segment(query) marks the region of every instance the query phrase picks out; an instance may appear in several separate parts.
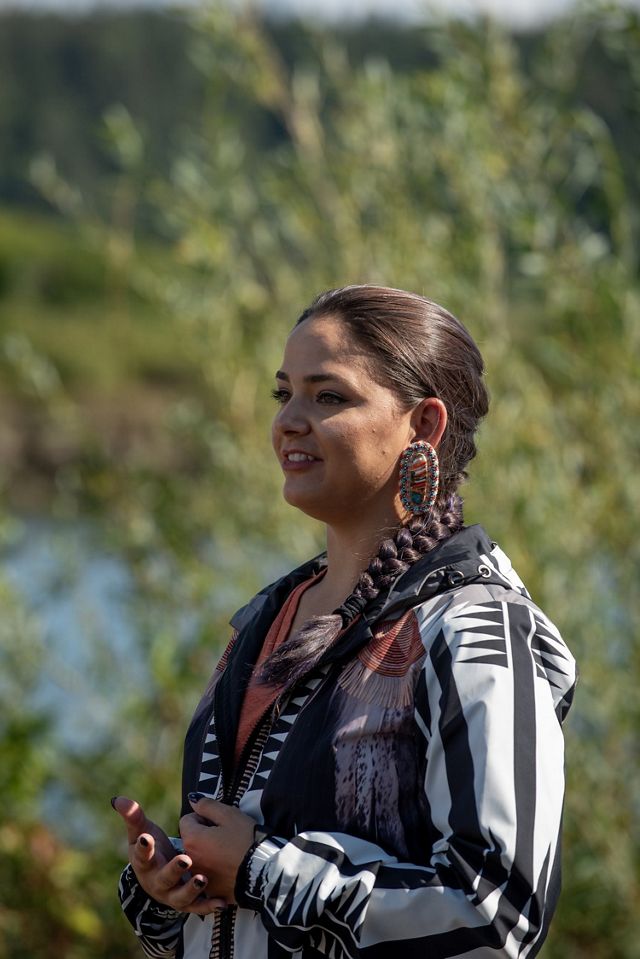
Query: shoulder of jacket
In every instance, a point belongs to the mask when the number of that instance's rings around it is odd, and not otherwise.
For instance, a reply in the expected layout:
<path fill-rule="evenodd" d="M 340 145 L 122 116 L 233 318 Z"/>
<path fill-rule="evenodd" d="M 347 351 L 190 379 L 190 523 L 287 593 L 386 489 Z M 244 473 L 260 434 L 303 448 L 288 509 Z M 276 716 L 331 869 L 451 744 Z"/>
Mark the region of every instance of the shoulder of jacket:
<path fill-rule="evenodd" d="M 559 637 L 560 633 L 555 625 L 547 615 L 534 601 L 526 591 L 507 583 L 475 581 L 464 583 L 458 587 L 422 599 L 418 598 L 406 607 L 406 611 L 412 611 L 419 621 L 434 626 L 441 626 L 461 620 L 468 628 L 472 628 L 475 621 L 481 622 L 486 621 L 487 614 L 500 611 L 502 616 L 508 618 L 509 610 L 526 611 L 532 622 L 544 629 L 549 630 Z"/>
<path fill-rule="evenodd" d="M 423 646 L 429 657 L 437 659 L 441 651 L 446 649 L 451 666 L 468 672 L 469 665 L 483 669 L 505 667 L 510 672 L 524 651 L 532 675 L 546 684 L 554 703 L 559 720 L 563 721 L 571 704 L 578 674 L 576 661 L 556 625 L 530 597 L 507 585 L 470 583 L 448 593 L 444 593 L 415 605 L 412 609 L 417 621 Z"/>

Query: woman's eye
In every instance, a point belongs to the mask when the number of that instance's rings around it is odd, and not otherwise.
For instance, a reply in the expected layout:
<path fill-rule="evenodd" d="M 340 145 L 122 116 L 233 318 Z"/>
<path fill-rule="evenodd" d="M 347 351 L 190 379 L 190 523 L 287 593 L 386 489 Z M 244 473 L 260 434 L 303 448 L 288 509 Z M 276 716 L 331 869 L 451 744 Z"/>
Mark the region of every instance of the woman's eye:
<path fill-rule="evenodd" d="M 319 403 L 332 405 L 336 405 L 344 402 L 344 398 L 338 394 L 326 391 L 321 391 L 316 398 Z M 287 402 L 290 397 L 290 391 L 280 388 L 276 388 L 271 391 L 272 397 L 280 404 Z"/>
<path fill-rule="evenodd" d="M 344 398 L 337 394 L 324 391 L 317 396 L 319 402 L 331 404 L 338 404 L 344 402 Z"/>

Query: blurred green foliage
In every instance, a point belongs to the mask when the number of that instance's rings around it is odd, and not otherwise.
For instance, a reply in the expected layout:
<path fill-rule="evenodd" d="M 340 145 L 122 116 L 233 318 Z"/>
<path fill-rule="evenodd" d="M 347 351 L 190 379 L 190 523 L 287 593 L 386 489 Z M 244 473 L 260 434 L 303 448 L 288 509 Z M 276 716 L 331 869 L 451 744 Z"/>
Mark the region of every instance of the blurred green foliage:
<path fill-rule="evenodd" d="M 2 402 L 32 423 L 33 445 L 1 467 L 5 499 L 16 508 L 31 473 L 45 471 L 48 510 L 63 522 L 93 517 L 111 549 L 127 564 L 138 668 L 121 669 L 108 635 L 87 627 L 88 686 L 96 702 L 109 702 L 111 717 L 82 749 L 61 745 L 50 716 L 32 700 L 38 674 L 51 661 L 41 624 L 8 587 L 2 590 L 0 756 L 4 800 L 0 847 L 7 866 L 0 875 L 0 954 L 25 959 L 52 954 L 72 958 L 137 955 L 136 943 L 118 914 L 114 889 L 124 844 L 107 799 L 116 791 L 135 795 L 162 824 L 176 824 L 181 739 L 189 714 L 227 636 L 226 619 L 254 589 L 319 546 L 318 529 L 281 503 L 279 470 L 270 463 L 268 393 L 288 329 L 316 291 L 349 282 L 378 282 L 423 292 L 453 310 L 470 327 L 485 357 L 493 402 L 465 494 L 467 522 L 482 522 L 507 551 L 535 598 L 556 622 L 580 661 L 581 683 L 567 729 L 568 765 L 564 891 L 544 959 L 633 959 L 640 954 L 640 790 L 638 752 L 640 658 L 634 632 L 640 613 L 637 594 L 640 310 L 636 168 L 623 162 L 609 124 L 581 98 L 582 66 L 595 41 L 610 52 L 628 97 L 621 112 L 638 117 L 640 22 L 637 13 L 596 6 L 550 27 L 534 46 L 516 41 L 494 23 L 434 22 L 418 32 L 429 55 L 400 71 L 381 53 L 354 61 L 334 31 L 300 27 L 305 56 L 286 60 L 270 29 L 252 15 L 215 6 L 194 19 L 192 57 L 202 75 L 203 107 L 167 171 L 145 167 L 144 136 L 126 106 L 113 104 L 102 123 L 112 162 L 110 213 L 96 213 L 47 159 L 34 169 L 37 183 L 69 219 L 64 228 L 3 214 L 0 226 L 1 367 L 7 375 Z M 162 247 L 139 243 L 135 223 L 138 204 L 151 212 Z M 122 438 L 143 414 L 152 439 Z M 124 417 L 112 429 L 97 413 L 101 401 Z M 7 513 L 0 533 L 5 544 L 19 536 Z M 257 148 L 255 128 L 281 131 Z"/>

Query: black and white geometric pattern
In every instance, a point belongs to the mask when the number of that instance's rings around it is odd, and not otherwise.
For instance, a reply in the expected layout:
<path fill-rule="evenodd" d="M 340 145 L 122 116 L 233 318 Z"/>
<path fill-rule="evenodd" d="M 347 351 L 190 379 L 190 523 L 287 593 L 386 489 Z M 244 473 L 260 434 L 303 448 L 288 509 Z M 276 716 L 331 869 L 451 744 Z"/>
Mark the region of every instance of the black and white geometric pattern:
<path fill-rule="evenodd" d="M 263 792 L 274 764 L 291 729 L 303 709 L 326 675 L 328 670 L 326 666 L 309 677 L 296 687 L 295 694 L 285 699 L 280 712 L 269 733 L 266 743 L 255 772 L 245 795 L 245 807 L 250 800 L 252 791 Z"/>
<path fill-rule="evenodd" d="M 393 618 L 404 600 L 416 619 L 425 655 L 415 662 L 413 701 L 396 709 L 335 682 L 336 670 L 326 665 L 287 695 L 246 779 L 239 806 L 260 823 L 280 821 L 254 849 L 237 882 L 239 901 L 231 942 L 220 959 L 318 959 L 450 959 L 524 959 L 538 954 L 558 897 L 564 770 L 561 724 L 571 703 L 576 677 L 575 662 L 555 626 L 534 603 L 506 556 L 479 527 L 469 527 L 422 559 L 393 592 Z M 208 959 L 215 920 L 159 913 L 125 870 L 121 886 L 122 903 L 146 953 L 158 959 Z M 199 770 L 199 788 L 210 795 L 221 795 L 218 735 L 234 735 L 208 722 Z M 353 776 L 342 767 L 338 782 L 336 757 L 354 755 Z M 297 822 L 335 821 L 337 828 L 298 828 Z M 427 589 L 431 570 L 440 575 L 442 587 Z M 400 854 L 390 837 L 398 835 L 409 852 Z M 347 667 L 359 648 L 352 638 Z M 248 637 L 242 631 L 232 658 Z M 384 621 L 384 608 L 371 628 Z M 338 786 L 347 799 L 338 803 Z"/>

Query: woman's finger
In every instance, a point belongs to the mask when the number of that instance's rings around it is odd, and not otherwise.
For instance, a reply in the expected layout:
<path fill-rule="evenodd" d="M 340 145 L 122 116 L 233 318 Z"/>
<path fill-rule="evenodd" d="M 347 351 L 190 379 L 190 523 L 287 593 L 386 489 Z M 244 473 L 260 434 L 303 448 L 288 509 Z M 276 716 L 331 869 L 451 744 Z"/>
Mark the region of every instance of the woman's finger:
<path fill-rule="evenodd" d="M 225 899 L 200 897 L 189 905 L 185 907 L 182 911 L 189 913 L 193 913 L 201 916 L 205 916 L 224 908 L 228 905 Z"/>
<path fill-rule="evenodd" d="M 160 890 L 169 890 L 183 884 L 187 872 L 192 863 L 188 856 L 181 854 L 176 857 L 158 870 L 154 880 Z"/>
<path fill-rule="evenodd" d="M 147 833 L 142 833 L 131 846 L 131 853 L 130 858 L 131 864 L 135 872 L 143 871 L 148 871 L 153 865 L 155 850 L 155 843 L 153 837 Z"/>
<path fill-rule="evenodd" d="M 148 828 L 148 821 L 143 809 L 136 801 L 123 796 L 118 796 L 112 798 L 111 803 L 114 809 L 125 821 L 129 844 L 135 843 L 141 833 Z"/>
<path fill-rule="evenodd" d="M 192 792 L 188 794 L 189 802 L 196 813 L 201 817 L 217 825 L 232 825 L 236 817 L 244 817 L 244 814 L 240 812 L 237 808 L 210 798 L 199 792 Z"/>
<path fill-rule="evenodd" d="M 197 874 L 187 882 L 175 888 L 164 895 L 164 901 L 169 902 L 172 907 L 179 911 L 187 911 L 191 907 L 196 906 L 196 902 L 202 897 L 202 904 L 210 903 L 214 900 L 207 900 L 203 895 L 207 885 L 207 878 L 201 874 Z M 220 908 L 214 907 L 208 911 L 213 911 L 213 908 Z M 201 907 L 199 903 L 198 911 Z M 190 911 L 196 911 L 192 908 Z"/>

